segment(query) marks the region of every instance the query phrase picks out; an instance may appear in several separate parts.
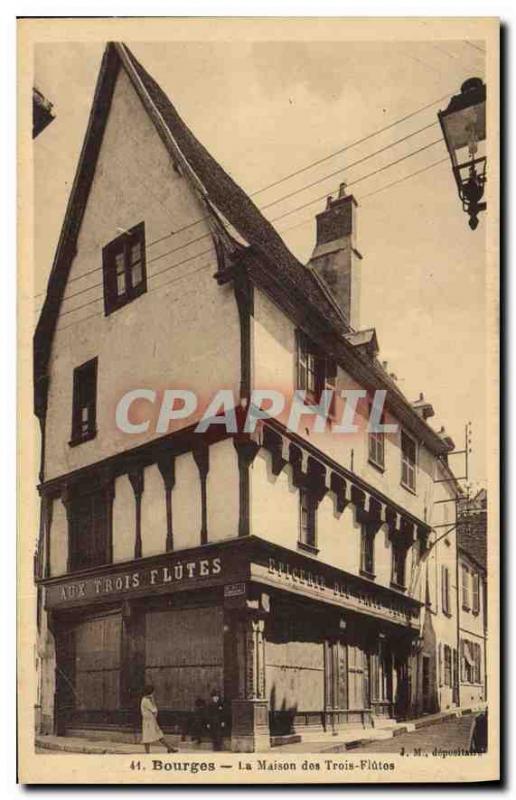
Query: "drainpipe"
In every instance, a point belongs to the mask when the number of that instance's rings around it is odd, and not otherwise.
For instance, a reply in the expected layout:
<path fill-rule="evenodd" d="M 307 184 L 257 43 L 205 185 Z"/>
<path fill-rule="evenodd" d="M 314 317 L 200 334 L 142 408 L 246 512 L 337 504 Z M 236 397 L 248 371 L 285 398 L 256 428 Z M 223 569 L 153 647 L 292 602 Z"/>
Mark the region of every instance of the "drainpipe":
<path fill-rule="evenodd" d="M 460 637 L 460 595 L 459 572 L 459 545 L 458 524 L 455 530 L 456 548 L 456 596 L 457 618 L 457 683 L 458 689 L 457 706 L 460 707 L 461 703 L 461 660 Z M 456 502 L 456 516 L 458 511 L 457 504 Z"/>

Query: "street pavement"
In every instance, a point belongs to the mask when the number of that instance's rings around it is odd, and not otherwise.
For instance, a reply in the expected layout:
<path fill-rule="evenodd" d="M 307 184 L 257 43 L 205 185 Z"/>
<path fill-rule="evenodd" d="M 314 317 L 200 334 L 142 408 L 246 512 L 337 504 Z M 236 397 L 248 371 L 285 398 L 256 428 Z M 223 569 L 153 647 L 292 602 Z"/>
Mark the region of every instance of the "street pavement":
<path fill-rule="evenodd" d="M 406 753 L 412 755 L 416 750 L 422 753 L 434 751 L 436 748 L 440 750 L 469 750 L 472 730 L 474 722 L 474 714 L 462 717 L 448 720 L 427 726 L 408 733 L 401 734 L 392 738 L 372 742 L 368 744 L 354 748 L 351 752 L 368 753 L 385 753 L 402 754 Z"/>

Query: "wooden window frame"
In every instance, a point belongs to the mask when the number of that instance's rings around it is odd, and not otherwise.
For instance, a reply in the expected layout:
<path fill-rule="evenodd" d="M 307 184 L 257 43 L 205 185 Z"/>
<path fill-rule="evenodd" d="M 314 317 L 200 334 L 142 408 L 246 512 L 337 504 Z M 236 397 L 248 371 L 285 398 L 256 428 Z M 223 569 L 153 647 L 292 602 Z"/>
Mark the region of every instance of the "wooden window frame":
<path fill-rule="evenodd" d="M 391 572 L 391 586 L 398 589 L 406 590 L 406 571 L 407 549 L 401 542 L 392 542 L 392 549 Z M 402 579 L 400 582 L 398 570 L 402 564 Z"/>
<path fill-rule="evenodd" d="M 96 357 L 75 368 L 73 374 L 72 415 L 71 438 L 68 444 L 72 447 L 95 438 L 97 434 L 97 393 L 98 371 L 98 358 Z M 86 428 L 83 413 L 86 409 L 87 413 Z"/>
<path fill-rule="evenodd" d="M 363 523 L 361 527 L 360 548 L 360 573 L 368 578 L 373 579 L 376 577 L 375 572 L 375 533 L 370 529 L 366 523 Z"/>
<path fill-rule="evenodd" d="M 463 611 L 471 611 L 469 592 L 469 580 L 470 570 L 466 564 L 461 564 L 461 585 L 462 607 Z"/>
<path fill-rule="evenodd" d="M 444 644 L 443 649 L 444 671 L 444 677 L 443 684 L 451 689 L 453 684 L 452 665 L 452 648 L 448 644 Z"/>
<path fill-rule="evenodd" d="M 75 572 L 105 565 L 111 563 L 112 559 L 111 524 L 111 517 L 112 511 L 109 492 L 107 486 L 89 485 L 78 487 L 70 497 L 68 501 L 68 572 Z M 85 532 L 83 526 L 86 520 L 83 506 L 89 502 L 88 514 L 89 529 Z"/>
<path fill-rule="evenodd" d="M 418 448 L 417 442 L 412 436 L 402 429 L 401 432 L 400 450 L 401 456 L 401 485 L 409 491 L 415 494 L 417 490 L 417 470 Z M 404 446 L 404 441 L 408 441 L 411 442 L 414 448 L 414 458 L 413 462 L 408 459 Z M 412 483 L 410 477 L 412 474 Z"/>
<path fill-rule="evenodd" d="M 448 567 L 444 565 L 441 565 L 441 589 L 442 609 L 444 614 L 448 616 L 452 616 L 450 604 L 450 572 Z"/>
<path fill-rule="evenodd" d="M 381 471 L 385 471 L 385 433 L 370 431 L 368 434 L 368 460 L 373 466 Z M 385 424 L 385 412 L 383 412 L 380 420 L 380 424 Z M 369 419 L 371 415 L 372 403 L 369 404 Z"/>
<path fill-rule="evenodd" d="M 306 486 L 299 489 L 299 521 L 298 544 L 300 548 L 316 553 L 318 552 L 317 543 L 317 503 L 313 494 Z M 306 524 L 304 519 L 306 513 Z"/>
<path fill-rule="evenodd" d="M 141 222 L 111 241 L 103 248 L 102 253 L 105 315 L 107 316 L 147 292 L 145 233 L 145 224 Z M 133 277 L 134 267 L 141 264 L 141 280 L 133 286 Z M 131 252 L 135 244 L 140 244 L 140 259 L 133 262 Z M 117 280 L 119 276 L 124 276 L 124 292 L 119 291 Z M 123 261 L 121 272 L 117 267 L 117 256 L 122 256 Z"/>
<path fill-rule="evenodd" d="M 305 401 L 309 404 L 319 404 L 324 389 L 333 390 L 332 399 L 328 411 L 328 417 L 334 420 L 336 413 L 335 392 L 337 373 L 337 364 L 333 359 L 323 354 L 304 332 L 298 330 L 296 336 L 297 358 L 296 390 L 305 391 Z"/>
<path fill-rule="evenodd" d="M 472 605 L 471 610 L 474 615 L 478 615 L 480 612 L 480 576 L 478 572 L 472 572 L 471 575 L 472 579 L 471 583 L 472 593 Z"/>

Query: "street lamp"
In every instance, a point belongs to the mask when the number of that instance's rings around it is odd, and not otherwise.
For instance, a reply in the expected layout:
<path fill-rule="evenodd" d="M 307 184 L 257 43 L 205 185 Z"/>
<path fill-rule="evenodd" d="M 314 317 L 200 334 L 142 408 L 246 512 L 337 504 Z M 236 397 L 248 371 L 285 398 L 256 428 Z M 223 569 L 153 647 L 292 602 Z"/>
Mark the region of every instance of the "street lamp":
<path fill-rule="evenodd" d="M 486 209 L 486 203 L 481 201 L 483 195 L 486 178 L 486 155 L 477 156 L 479 143 L 486 139 L 485 111 L 486 107 L 486 86 L 480 78 L 470 78 L 462 84 L 460 94 L 453 96 L 447 108 L 437 113 L 450 158 L 459 196 L 464 210 L 469 216 L 469 226 L 474 231 L 478 225 L 478 214 Z"/>

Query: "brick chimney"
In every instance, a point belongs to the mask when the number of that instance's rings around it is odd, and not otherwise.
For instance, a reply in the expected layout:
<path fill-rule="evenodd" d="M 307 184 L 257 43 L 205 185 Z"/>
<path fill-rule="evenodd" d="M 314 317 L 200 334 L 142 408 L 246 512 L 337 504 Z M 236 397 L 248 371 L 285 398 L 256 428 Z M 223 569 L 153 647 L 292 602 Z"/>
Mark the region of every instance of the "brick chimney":
<path fill-rule="evenodd" d="M 357 203 L 353 195 L 346 194 L 346 185 L 342 183 L 337 198 L 328 197 L 326 209 L 316 216 L 317 228 L 316 244 L 308 265 L 326 284 L 337 302 L 350 326 L 356 330 L 359 329 L 360 261 L 362 257 L 355 246 L 356 238 L 356 213 Z"/>

